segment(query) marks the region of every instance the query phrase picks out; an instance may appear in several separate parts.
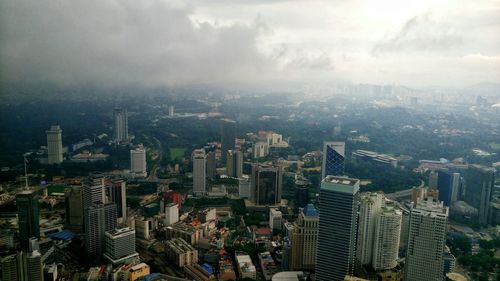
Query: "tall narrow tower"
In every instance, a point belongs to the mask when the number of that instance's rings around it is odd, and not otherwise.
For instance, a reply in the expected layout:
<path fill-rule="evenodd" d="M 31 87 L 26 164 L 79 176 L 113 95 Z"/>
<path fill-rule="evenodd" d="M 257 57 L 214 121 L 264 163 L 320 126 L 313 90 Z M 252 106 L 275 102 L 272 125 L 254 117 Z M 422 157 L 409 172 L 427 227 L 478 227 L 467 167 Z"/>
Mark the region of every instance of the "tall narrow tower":
<path fill-rule="evenodd" d="M 346 275 L 352 275 L 354 267 L 357 221 L 358 223 L 357 214 L 359 203 L 359 198 L 360 180 L 344 177 L 326 176 L 323 180 L 321 184 L 319 199 L 319 232 L 316 265 L 316 280 L 321 281 L 342 281 Z"/>
<path fill-rule="evenodd" d="M 125 109 L 119 108 L 115 108 L 113 112 L 113 136 L 115 143 L 120 143 L 129 141 L 128 140 L 128 121 L 127 110 Z"/>
<path fill-rule="evenodd" d="M 23 248 L 26 249 L 29 247 L 28 242 L 30 238 L 35 237 L 39 238 L 40 236 L 39 218 L 40 212 L 39 214 L 38 194 L 34 191 L 24 191 L 16 194 L 16 200 L 18 220 L 19 232 L 19 237 Z"/>
<path fill-rule="evenodd" d="M 259 205 L 275 205 L 281 203 L 282 189 L 282 169 L 276 166 L 257 164 L 252 165 L 251 188 L 251 197 L 252 201 Z"/>
<path fill-rule="evenodd" d="M 375 226 L 375 218 L 381 211 L 384 201 L 382 193 L 361 193 L 359 217 L 357 244 L 357 251 L 356 258 L 360 265 L 368 265 L 372 263 L 373 249 Z"/>
<path fill-rule="evenodd" d="M 48 157 L 48 164 L 60 164 L 63 160 L 62 134 L 62 132 L 61 128 L 57 125 L 52 125 L 49 130 L 46 130 L 47 141 Z"/>
<path fill-rule="evenodd" d="M 206 192 L 206 155 L 204 149 L 197 149 L 193 151 L 193 193 L 196 195 L 204 195 Z"/>
<path fill-rule="evenodd" d="M 237 123 L 233 120 L 227 119 L 223 119 L 222 121 L 221 148 L 221 159 L 224 164 L 226 162 L 228 150 L 234 149 L 235 145 L 235 141 L 237 128 Z"/>

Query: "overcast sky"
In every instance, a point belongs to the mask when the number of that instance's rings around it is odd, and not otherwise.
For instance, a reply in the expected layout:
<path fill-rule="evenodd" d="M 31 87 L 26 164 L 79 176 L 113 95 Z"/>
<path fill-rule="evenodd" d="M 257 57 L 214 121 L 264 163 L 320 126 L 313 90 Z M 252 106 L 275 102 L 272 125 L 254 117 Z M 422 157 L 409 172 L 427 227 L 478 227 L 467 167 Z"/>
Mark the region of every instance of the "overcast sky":
<path fill-rule="evenodd" d="M 50 82 L 68 86 L 84 84 L 103 85 L 124 85 L 128 83 L 152 86 L 164 85 L 179 86 L 204 83 L 217 85 L 238 84 L 343 83 L 398 84 L 412 86 L 463 86 L 481 82 L 500 82 L 500 1 L 483 1 L 457 0 L 451 1 L 353 0 L 299 0 L 295 1 L 263 0 L 203 0 L 181 1 L 153 0 L 0 0 L 0 80 L 4 82 Z"/>

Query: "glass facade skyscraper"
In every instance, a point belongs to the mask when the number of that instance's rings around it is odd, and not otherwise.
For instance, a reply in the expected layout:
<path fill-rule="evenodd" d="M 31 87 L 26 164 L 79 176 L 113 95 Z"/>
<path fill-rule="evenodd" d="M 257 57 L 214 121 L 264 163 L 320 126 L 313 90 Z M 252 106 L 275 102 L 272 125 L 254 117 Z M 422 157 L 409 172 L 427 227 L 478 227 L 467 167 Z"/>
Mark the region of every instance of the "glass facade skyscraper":
<path fill-rule="evenodd" d="M 344 175 L 345 157 L 345 142 L 324 142 L 323 150 L 322 173 L 322 179 L 329 175 L 336 176 L 340 176 Z"/>
<path fill-rule="evenodd" d="M 21 242 L 21 246 L 26 249 L 28 248 L 28 242 L 30 238 L 35 237 L 39 238 L 40 236 L 39 218 L 40 212 L 39 213 L 38 194 L 36 191 L 24 191 L 16 194 L 16 200 L 18 219 L 19 233 L 19 237 Z"/>

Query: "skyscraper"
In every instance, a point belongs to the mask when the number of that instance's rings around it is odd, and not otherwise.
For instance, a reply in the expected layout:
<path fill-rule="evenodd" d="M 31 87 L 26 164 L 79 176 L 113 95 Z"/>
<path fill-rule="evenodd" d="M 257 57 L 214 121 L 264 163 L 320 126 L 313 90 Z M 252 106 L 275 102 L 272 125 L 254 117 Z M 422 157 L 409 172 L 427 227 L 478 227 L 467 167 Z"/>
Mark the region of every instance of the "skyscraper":
<path fill-rule="evenodd" d="M 252 201 L 256 203 L 256 205 L 273 205 L 281 203 L 282 189 L 282 169 L 277 166 L 266 165 L 260 164 L 252 164 L 251 191 L 251 197 Z"/>
<path fill-rule="evenodd" d="M 193 193 L 196 195 L 204 195 L 206 192 L 206 155 L 204 149 L 197 149 L 193 151 Z"/>
<path fill-rule="evenodd" d="M 243 166 L 243 155 L 241 151 L 240 150 L 236 150 L 232 149 L 234 150 L 228 150 L 227 157 L 227 172 L 228 176 L 235 178 L 241 178 L 242 174 Z"/>
<path fill-rule="evenodd" d="M 42 256 L 39 250 L 34 250 L 30 252 L 29 252 L 26 257 L 26 280 L 35 281 L 43 281 L 43 269 Z"/>
<path fill-rule="evenodd" d="M 113 112 L 113 138 L 115 142 L 116 143 L 128 142 L 128 121 L 127 110 L 125 109 L 119 108 L 115 108 Z"/>
<path fill-rule="evenodd" d="M 104 257 L 108 260 L 115 265 L 125 262 L 130 259 L 138 256 L 135 247 L 135 231 L 126 226 L 125 228 L 119 228 L 108 231 L 106 231 L 105 236 L 105 250 Z"/>
<path fill-rule="evenodd" d="M 75 186 L 65 193 L 65 200 L 66 214 L 65 212 L 66 226 L 74 232 L 79 233 L 83 232 L 84 205 L 83 204 L 83 188 L 80 186 Z"/>
<path fill-rule="evenodd" d="M 338 281 L 343 280 L 346 275 L 352 275 L 354 266 L 356 236 L 357 220 L 357 214 L 359 203 L 359 198 L 360 180 L 345 177 L 327 176 L 322 180 L 320 189 L 319 200 L 319 230 L 316 266 L 316 281 Z"/>
<path fill-rule="evenodd" d="M 216 175 L 217 172 L 216 167 L 216 163 L 215 152 L 211 151 L 207 153 L 207 162 L 206 167 L 207 165 L 206 171 L 207 169 L 207 177 L 211 179 L 213 179 Z"/>
<path fill-rule="evenodd" d="M 373 250 L 372 267 L 376 270 L 387 270 L 395 268 L 398 263 L 399 242 L 401 229 L 402 217 L 402 211 L 397 208 L 393 205 L 384 205 L 375 218 L 375 228 L 373 246 Z"/>
<path fill-rule="evenodd" d="M 291 243 L 291 249 L 289 266 L 291 271 L 306 270 L 312 270 L 315 268 L 317 255 L 318 232 L 319 226 L 319 218 L 318 213 L 312 204 L 308 204 L 305 208 L 300 211 L 297 221 L 293 225 L 293 229 L 291 234 L 288 235 Z"/>
<path fill-rule="evenodd" d="M 459 173 L 454 173 L 448 170 L 439 170 L 438 173 L 437 187 L 439 191 L 439 200 L 444 202 L 444 206 L 451 206 L 451 204 L 458 200 L 459 196 L 461 182 Z"/>
<path fill-rule="evenodd" d="M 102 204 L 106 203 L 106 196 L 104 182 L 104 177 L 90 177 L 85 179 L 83 185 L 83 189 L 82 193 L 83 199 L 83 211 L 94 204 Z"/>
<path fill-rule="evenodd" d="M 62 134 L 62 132 L 61 128 L 57 125 L 52 125 L 49 130 L 46 130 L 47 141 L 48 157 L 48 164 L 60 164 L 63 160 Z"/>
<path fill-rule="evenodd" d="M 470 205 L 478 209 L 478 219 L 479 223 L 486 225 L 488 221 L 490 209 L 490 205 L 492 198 L 494 188 L 495 176 L 495 169 L 479 165 L 469 165 L 469 168 L 466 170 L 465 175 L 466 192 L 465 201 Z"/>
<path fill-rule="evenodd" d="M 445 245 L 447 220 L 448 216 L 448 208 L 444 206 L 442 202 L 436 202 L 429 197 L 417 203 L 417 206 L 411 209 L 409 227 L 409 234 L 406 258 L 405 263 L 405 280 L 420 281 L 443 281 L 443 253 Z"/>
<path fill-rule="evenodd" d="M 360 195 L 360 204 L 358 228 L 356 254 L 357 262 L 361 265 L 370 265 L 372 262 L 375 227 L 375 218 L 381 211 L 381 209 L 384 204 L 384 196 L 380 193 L 364 193 Z"/>
<path fill-rule="evenodd" d="M 124 221 L 127 217 L 126 194 L 126 182 L 123 180 L 111 180 L 106 183 L 106 190 L 108 196 L 111 202 L 116 204 L 117 208 L 117 216 L 120 221 Z"/>
<path fill-rule="evenodd" d="M 21 244 L 24 249 L 28 249 L 28 242 L 30 238 L 35 237 L 39 238 L 40 236 L 39 218 L 40 214 L 39 211 L 38 196 L 37 192 L 33 191 L 24 191 L 17 194 L 16 197 L 17 212 L 18 218 L 19 236 Z"/>
<path fill-rule="evenodd" d="M 322 173 L 322 179 L 329 175 L 340 176 L 344 175 L 345 150 L 345 142 L 324 142 L 323 150 Z"/>
<path fill-rule="evenodd" d="M 146 149 L 144 146 L 140 145 L 135 148 L 131 150 L 130 151 L 130 159 L 131 163 L 130 170 L 131 174 L 135 177 L 147 177 L 147 166 L 146 153 Z"/>
<path fill-rule="evenodd" d="M 24 280 L 23 263 L 24 259 L 23 256 L 23 252 L 18 252 L 17 254 L 13 254 L 2 258 L 1 262 L 2 274 L 2 280 L 7 281 L 20 281 Z"/>
<path fill-rule="evenodd" d="M 221 159 L 223 163 L 225 163 L 227 158 L 227 151 L 235 148 L 235 141 L 237 128 L 237 124 L 236 121 L 228 119 L 222 119 L 222 127 L 221 132 L 222 130 L 221 139 Z"/>
<path fill-rule="evenodd" d="M 117 224 L 117 216 L 116 205 L 113 203 L 108 203 L 106 204 L 95 204 L 89 207 L 85 211 L 85 244 L 87 255 L 93 257 L 100 258 L 104 248 L 105 248 L 105 232 L 110 231 L 115 229 Z"/>

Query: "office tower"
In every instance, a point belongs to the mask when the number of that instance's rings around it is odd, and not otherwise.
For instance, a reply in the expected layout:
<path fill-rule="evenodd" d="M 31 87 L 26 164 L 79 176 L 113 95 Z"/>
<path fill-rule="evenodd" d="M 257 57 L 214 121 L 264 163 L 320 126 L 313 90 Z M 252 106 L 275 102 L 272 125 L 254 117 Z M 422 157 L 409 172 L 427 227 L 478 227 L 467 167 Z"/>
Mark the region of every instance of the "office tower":
<path fill-rule="evenodd" d="M 89 207 L 85 211 L 85 245 L 87 254 L 92 257 L 100 258 L 105 244 L 105 232 L 110 231 L 115 229 L 117 224 L 117 216 L 116 205 L 113 203 L 109 203 L 105 204 L 95 204 Z"/>
<path fill-rule="evenodd" d="M 105 250 L 104 257 L 114 265 L 125 262 L 138 255 L 135 248 L 135 231 L 126 226 L 125 228 L 118 228 L 105 232 Z"/>
<path fill-rule="evenodd" d="M 405 255 L 407 248 L 409 230 L 410 212 L 409 210 L 405 209 L 402 208 L 402 219 L 400 235 L 399 246 L 401 252 Z"/>
<path fill-rule="evenodd" d="M 49 130 L 46 130 L 47 141 L 48 157 L 48 164 L 60 164 L 63 160 L 62 134 L 62 132 L 61 128 L 57 125 L 52 125 Z"/>
<path fill-rule="evenodd" d="M 381 208 L 380 212 L 375 217 L 375 228 L 373 244 L 373 250 L 372 267 L 376 270 L 387 270 L 395 268 L 398 263 L 399 241 L 400 237 L 402 218 L 402 211 L 392 205 L 387 204 Z"/>
<path fill-rule="evenodd" d="M 193 151 L 193 193 L 196 195 L 204 195 L 206 192 L 206 155 L 204 149 L 197 149 Z"/>
<path fill-rule="evenodd" d="M 43 269 L 42 256 L 38 249 L 33 251 L 29 252 L 26 257 L 26 280 L 35 281 L 42 281 L 44 280 Z"/>
<path fill-rule="evenodd" d="M 131 166 L 130 170 L 131 174 L 135 177 L 147 177 L 147 169 L 146 152 L 146 148 L 141 145 L 140 145 L 135 148 L 131 150 L 130 151 L 130 156 Z"/>
<path fill-rule="evenodd" d="M 438 187 L 438 173 L 434 171 L 431 171 L 429 175 L 428 184 L 429 182 L 428 187 L 431 189 L 437 189 Z"/>
<path fill-rule="evenodd" d="M 18 252 L 17 254 L 13 254 L 5 257 L 1 260 L 2 276 L 1 280 L 8 281 L 21 281 L 25 280 L 24 277 L 24 257 L 23 252 Z"/>
<path fill-rule="evenodd" d="M 282 229 L 283 219 L 283 215 L 281 211 L 280 211 L 276 208 L 270 208 L 269 211 L 269 227 L 273 230 L 280 230 Z"/>
<path fill-rule="evenodd" d="M 215 178 L 217 172 L 216 167 L 216 163 L 215 152 L 212 151 L 207 153 L 207 177 L 211 179 Z"/>
<path fill-rule="evenodd" d="M 94 178 L 88 177 L 90 178 L 85 179 L 83 183 L 83 209 L 84 215 L 86 209 L 94 204 L 102 204 L 106 203 L 106 198 L 104 181 L 104 177 L 92 177 Z"/>
<path fill-rule="evenodd" d="M 316 264 L 319 222 L 319 217 L 317 211 L 312 204 L 308 204 L 304 209 L 301 209 L 297 220 L 294 224 L 289 237 L 291 244 L 291 249 L 289 265 L 291 271 L 306 270 L 313 270 Z"/>
<path fill-rule="evenodd" d="M 267 142 L 258 142 L 252 145 L 252 154 L 254 159 L 265 157 L 269 154 L 269 146 Z"/>
<path fill-rule="evenodd" d="M 37 192 L 33 191 L 22 191 L 16 195 L 16 200 L 18 220 L 19 236 L 21 244 L 24 250 L 28 248 L 28 244 L 29 238 L 35 237 L 40 238 L 39 215 L 40 217 L 39 209 L 38 196 Z"/>
<path fill-rule="evenodd" d="M 345 177 L 327 176 L 321 182 L 319 198 L 319 230 L 316 266 L 316 281 L 336 281 L 343 280 L 346 275 L 352 275 L 354 266 L 356 236 L 357 222 L 357 214 L 359 203 L 359 198 L 360 180 Z"/>
<path fill-rule="evenodd" d="M 342 176 L 344 173 L 345 151 L 345 142 L 324 142 L 323 150 L 322 173 L 322 179 L 329 175 L 338 176 Z"/>
<path fill-rule="evenodd" d="M 238 192 L 238 196 L 241 198 L 251 198 L 251 183 L 248 177 L 244 177 L 246 178 L 241 178 L 239 179 Z"/>
<path fill-rule="evenodd" d="M 113 138 L 115 142 L 116 143 L 120 143 L 127 142 L 128 140 L 128 121 L 127 110 L 125 109 L 119 108 L 115 108 L 113 112 Z"/>
<path fill-rule="evenodd" d="M 168 226 L 175 223 L 179 221 L 179 209 L 177 204 L 173 203 L 170 203 L 165 206 L 165 225 Z"/>
<path fill-rule="evenodd" d="M 465 201 L 470 205 L 478 210 L 478 220 L 480 224 L 486 225 L 488 221 L 490 209 L 490 201 L 491 203 L 494 188 L 495 176 L 495 169 L 479 165 L 469 165 L 469 168 L 465 172 L 465 176 L 466 192 Z"/>
<path fill-rule="evenodd" d="M 83 200 L 83 188 L 80 186 L 75 186 L 68 190 L 65 194 L 65 203 L 66 211 L 65 215 L 66 223 L 67 228 L 74 232 L 79 233 L 83 232 L 83 219 L 84 215 Z"/>
<path fill-rule="evenodd" d="M 443 201 L 444 205 L 449 207 L 453 203 L 458 200 L 460 189 L 460 173 L 454 173 L 448 170 L 439 170 L 438 173 L 437 187 L 439 191 L 438 197 L 440 201 Z"/>
<path fill-rule="evenodd" d="M 227 158 L 227 151 L 235 148 L 235 141 L 237 128 L 237 124 L 235 121 L 228 119 L 222 119 L 222 126 L 221 147 L 221 159 L 223 163 L 225 163 Z"/>
<path fill-rule="evenodd" d="M 227 175 L 230 177 L 237 178 L 241 178 L 242 174 L 243 166 L 243 155 L 241 151 L 239 150 L 228 150 L 227 157 L 227 166 L 226 164 L 227 170 Z"/>
<path fill-rule="evenodd" d="M 384 196 L 380 193 L 364 193 L 360 195 L 359 219 L 358 226 L 356 256 L 357 262 L 361 265 L 368 265 L 372 263 L 373 249 L 375 226 L 375 217 L 380 212 L 382 207 L 384 204 Z"/>
<path fill-rule="evenodd" d="M 123 180 L 111 180 L 106 183 L 106 188 L 107 194 L 111 202 L 116 204 L 117 208 L 117 216 L 120 221 L 124 221 L 127 216 L 126 193 L 126 182 Z"/>
<path fill-rule="evenodd" d="M 282 170 L 280 167 L 268 165 L 258 164 L 252 164 L 251 191 L 251 198 L 253 202 L 257 205 L 273 205 L 281 203 L 282 189 Z"/>
<path fill-rule="evenodd" d="M 443 281 L 443 254 L 445 243 L 448 212 L 448 208 L 444 206 L 442 202 L 433 201 L 430 197 L 418 202 L 416 207 L 412 208 L 410 215 L 408 243 L 405 264 L 405 280 L 420 281 Z"/>
<path fill-rule="evenodd" d="M 168 108 L 170 118 L 171 116 L 172 118 L 175 114 L 175 110 L 173 105 L 170 105 Z"/>

